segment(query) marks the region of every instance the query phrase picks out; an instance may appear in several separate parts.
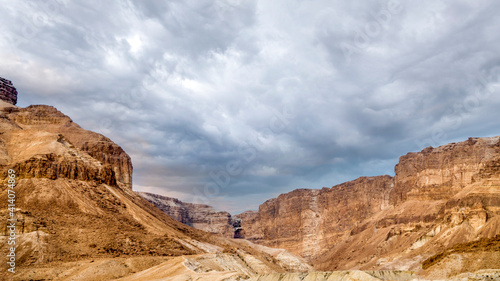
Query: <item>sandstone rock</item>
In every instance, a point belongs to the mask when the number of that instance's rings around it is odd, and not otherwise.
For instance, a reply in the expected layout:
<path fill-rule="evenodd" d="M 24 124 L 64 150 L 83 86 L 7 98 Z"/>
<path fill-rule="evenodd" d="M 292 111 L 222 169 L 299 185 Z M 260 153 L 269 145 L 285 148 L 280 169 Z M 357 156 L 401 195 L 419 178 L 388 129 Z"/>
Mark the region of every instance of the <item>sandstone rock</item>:
<path fill-rule="evenodd" d="M 346 231 L 350 231 L 362 221 L 373 214 L 389 207 L 389 195 L 393 187 L 393 178 L 389 176 L 381 176 L 379 177 L 365 177 L 329 188 L 324 188 L 320 190 L 300 189 L 281 195 L 277 198 L 271 199 L 260 205 L 258 213 L 252 212 L 247 212 L 236 216 L 242 219 L 242 226 L 245 231 L 246 238 L 264 245 L 273 247 L 284 248 L 307 259 L 322 255 L 332 242 L 343 236 Z"/>
<path fill-rule="evenodd" d="M 0 77 L 0 100 L 2 100 L 8 103 L 15 105 L 17 102 L 17 91 L 15 87 L 13 86 L 12 82 L 6 79 Z"/>
<path fill-rule="evenodd" d="M 500 152 L 500 138 L 496 137 L 492 138 L 469 138 L 466 142 L 448 144 L 437 148 L 429 147 L 418 153 L 410 153 L 401 157 L 399 162 L 395 168 L 395 189 L 391 196 L 391 203 L 394 204 L 407 200 L 432 200 L 449 199 L 459 191 L 465 187 L 482 178 L 486 178 L 492 175 L 498 175 Z"/>
<path fill-rule="evenodd" d="M 259 224 L 255 223 L 259 215 L 258 211 L 247 211 L 240 214 L 234 216 L 234 218 L 240 219 L 240 223 L 241 229 L 237 230 L 239 232 L 234 234 L 238 236 L 237 238 L 244 238 L 250 241 L 262 240 L 263 236 L 262 229 L 259 228 Z"/>
<path fill-rule="evenodd" d="M 213 258 L 208 262 L 210 269 L 225 269 L 242 266 L 250 270 L 241 270 L 242 277 L 248 278 L 248 273 L 282 272 L 296 266 L 298 259 L 287 267 L 287 259 L 259 246 L 241 243 L 195 229 L 178 222 L 132 191 L 132 164 L 129 156 L 116 144 L 102 135 L 82 129 L 67 116 L 50 106 L 40 105 L 20 108 L 0 100 L 0 212 L 0 217 L 8 218 L 13 211 L 16 219 L 16 280 L 51 280 L 55 278 L 81 280 L 109 280 L 133 274 L 128 267 L 145 269 L 143 265 L 131 265 L 123 259 L 139 259 L 150 258 L 151 264 L 161 264 L 169 256 L 194 255 L 208 255 Z M 202 225 L 206 222 L 199 217 L 220 215 L 221 222 L 228 222 L 228 214 L 215 211 L 208 206 L 195 206 L 198 218 L 192 218 L 192 225 Z M 15 171 L 15 208 L 7 209 L 12 193 L 8 192 L 9 168 Z M 7 245 L 7 221 L 3 220 L 0 230 L 0 244 Z M 8 247 L 1 247 L 0 255 L 7 256 Z M 7 273 L 7 263 L 1 263 L 0 270 Z M 182 256 L 178 265 L 189 271 L 184 265 Z M 227 270 L 221 274 L 231 276 L 234 272 Z M 212 230 L 218 232 L 224 230 L 217 228 Z"/>
<path fill-rule="evenodd" d="M 72 179 L 91 180 L 112 185 L 118 184 L 131 189 L 132 181 L 132 165 L 130 157 L 117 145 L 107 138 L 99 134 L 85 130 L 76 124 L 68 117 L 53 107 L 44 105 L 32 105 L 25 108 L 6 107 L 1 112 L 9 122 L 5 122 L 4 127 L 10 125 L 12 130 L 16 132 L 8 141 L 15 141 L 21 144 L 11 148 L 18 152 L 16 157 L 10 157 L 16 164 L 21 177 L 44 177 L 54 179 L 61 177 Z M 39 142 L 37 146 L 31 146 L 29 140 L 34 137 L 39 137 Z M 58 153 L 53 153 L 52 148 L 57 148 Z"/>
<path fill-rule="evenodd" d="M 141 192 L 137 193 L 150 202 L 158 208 L 176 220 L 189 226 L 208 232 L 220 234 L 228 238 L 235 238 L 235 224 L 236 222 L 228 212 L 222 211 L 218 211 L 211 206 L 200 204 L 186 203 L 174 198 L 149 193 Z"/>
<path fill-rule="evenodd" d="M 421 270 L 420 266 L 424 259 L 456 245 L 484 238 L 494 237 L 500 233 L 500 137 L 487 138 L 472 138 L 462 143 L 454 143 L 436 148 L 427 148 L 420 152 L 403 155 L 395 168 L 395 177 L 385 176 L 359 179 L 332 187 L 319 190 L 301 189 L 283 194 L 260 205 L 258 212 L 248 212 L 235 216 L 241 218 L 246 238 L 256 243 L 274 247 L 282 247 L 309 260 L 318 270 L 357 269 Z M 483 256 L 493 260 L 497 253 Z"/>

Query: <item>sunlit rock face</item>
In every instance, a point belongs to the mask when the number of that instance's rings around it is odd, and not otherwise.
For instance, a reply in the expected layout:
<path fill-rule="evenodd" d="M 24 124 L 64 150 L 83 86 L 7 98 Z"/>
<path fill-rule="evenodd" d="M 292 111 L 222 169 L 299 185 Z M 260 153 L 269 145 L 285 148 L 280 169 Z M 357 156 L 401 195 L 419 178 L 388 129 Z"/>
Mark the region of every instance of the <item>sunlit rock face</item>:
<path fill-rule="evenodd" d="M 430 147 L 416 153 L 409 153 L 401 158 L 395 169 L 395 176 L 364 177 L 329 188 L 316 189 L 298 189 L 269 200 L 260 205 L 259 210 L 246 212 L 236 216 L 242 219 L 241 225 L 246 239 L 268 246 L 283 248 L 303 257 L 320 270 L 358 269 L 422 270 L 421 265 L 425 260 L 440 253 L 445 253 L 451 247 L 465 243 L 460 249 L 473 250 L 465 244 L 480 239 L 492 239 L 494 245 L 500 244 L 494 237 L 500 237 L 500 206 L 500 137 L 486 138 L 471 138 L 463 142 L 450 144 L 435 148 Z M 494 254 L 483 254 L 485 261 L 473 269 L 488 268 Z M 496 247 L 489 245 L 483 250 L 487 253 Z M 438 271 L 438 265 L 433 265 Z M 463 270 L 468 270 L 464 264 Z"/>

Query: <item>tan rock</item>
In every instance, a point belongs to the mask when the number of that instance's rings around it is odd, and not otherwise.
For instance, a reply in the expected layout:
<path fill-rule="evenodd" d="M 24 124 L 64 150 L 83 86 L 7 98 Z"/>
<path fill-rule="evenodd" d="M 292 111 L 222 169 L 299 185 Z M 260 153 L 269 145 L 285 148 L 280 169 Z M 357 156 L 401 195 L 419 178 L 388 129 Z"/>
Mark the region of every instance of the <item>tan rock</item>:
<path fill-rule="evenodd" d="M 245 266 L 236 275 L 246 278 L 251 274 L 288 271 L 292 268 L 310 268 L 298 258 L 292 261 L 257 245 L 240 243 L 187 226 L 171 218 L 132 190 L 132 165 L 130 157 L 120 147 L 104 136 L 83 129 L 66 116 L 53 107 L 42 105 L 20 108 L 0 100 L 0 172 L 1 176 L 0 203 L 0 217 L 9 218 L 8 169 L 15 170 L 15 206 L 13 210 L 16 220 L 16 261 L 17 271 L 14 280 L 109 280 L 128 276 L 166 262 L 165 257 L 188 255 L 211 257 L 207 268 L 224 270 L 219 275 L 228 276 L 235 275 L 231 270 L 240 266 Z M 7 245 L 9 231 L 4 220 L 0 226 L 0 244 Z M 200 206 L 199 213 L 212 215 L 212 209 Z M 1 247 L 0 255 L 7 256 L 8 247 Z M 7 272 L 7 263 L 1 263 L 0 268 L 1 272 Z M 184 266 L 186 272 L 193 272 L 181 262 L 178 266 Z"/>
<path fill-rule="evenodd" d="M 500 137 L 487 138 L 472 138 L 462 143 L 454 143 L 436 148 L 427 148 L 418 153 L 410 153 L 401 157 L 395 169 L 395 178 L 385 176 L 359 179 L 329 188 L 318 190 L 300 189 L 281 195 L 262 204 L 257 212 L 244 213 L 240 215 L 246 238 L 263 245 L 284 248 L 312 262 L 316 269 L 323 270 L 354 269 L 422 270 L 421 265 L 425 259 L 456 245 L 481 239 L 494 237 L 500 233 Z M 499 254 L 495 252 L 484 258 L 492 259 Z M 486 268 L 479 266 L 473 270 Z"/>
<path fill-rule="evenodd" d="M 229 212 L 219 211 L 210 206 L 201 204 L 186 203 L 174 198 L 143 192 L 139 192 L 137 193 L 150 202 L 158 208 L 176 220 L 182 223 L 195 228 L 209 232 L 220 234 L 228 238 L 235 238 L 235 231 L 234 220 Z"/>

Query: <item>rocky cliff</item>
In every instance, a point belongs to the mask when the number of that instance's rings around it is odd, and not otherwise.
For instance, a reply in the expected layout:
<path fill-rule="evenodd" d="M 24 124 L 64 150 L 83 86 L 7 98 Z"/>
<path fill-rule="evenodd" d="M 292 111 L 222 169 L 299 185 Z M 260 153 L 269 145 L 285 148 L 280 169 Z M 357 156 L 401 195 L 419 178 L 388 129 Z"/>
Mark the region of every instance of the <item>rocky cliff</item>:
<path fill-rule="evenodd" d="M 238 276 L 245 277 L 259 273 L 264 273 L 309 270 L 309 265 L 283 250 L 279 252 L 243 241 L 232 241 L 182 224 L 165 214 L 132 190 L 132 164 L 130 158 L 121 147 L 102 135 L 85 130 L 73 122 L 70 118 L 51 106 L 37 105 L 21 108 L 4 101 L 0 101 L 0 186 L 0 216 L 7 219 L 12 212 L 16 220 L 14 231 L 7 227 L 8 222 L 4 219 L 0 228 L 0 245 L 6 245 L 9 238 L 15 233 L 16 274 L 7 276 L 11 280 L 112 280 L 132 274 L 166 262 L 168 256 L 192 255 L 208 264 L 199 270 L 215 270 L 219 276 L 234 275 L 236 270 Z M 202 262 L 192 261 L 192 268 L 182 272 L 185 276 L 203 274 L 195 271 Z M 13 190 L 7 186 L 13 170 L 16 184 Z M 3 278 L 7 270 L 8 263 L 3 262 L 0 266 Z M 1 247 L 0 254 L 7 257 L 8 247 Z M 176 266 L 183 266 L 183 258 L 178 258 L 181 262 Z M 7 208 L 14 201 L 15 207 Z"/>
<path fill-rule="evenodd" d="M 410 153 L 401 157 L 399 162 L 395 168 L 395 189 L 391 196 L 391 204 L 395 205 L 408 200 L 434 200 L 449 199 L 465 187 L 481 179 L 499 175 L 499 166 L 498 159 L 500 158 L 498 138 L 469 138 L 467 141 L 459 143 L 453 143 L 436 148 L 429 147 L 418 153 Z"/>
<path fill-rule="evenodd" d="M 360 269 L 422 270 L 421 264 L 436 255 L 440 256 L 456 245 L 484 239 L 491 239 L 500 234 L 500 137 L 487 138 L 472 138 L 462 143 L 454 143 L 436 148 L 429 147 L 418 153 L 409 153 L 401 158 L 395 169 L 395 176 L 365 177 L 329 188 L 319 189 L 299 189 L 279 196 L 260 205 L 258 212 L 246 212 L 240 215 L 246 238 L 263 245 L 284 248 L 309 260 L 316 268 L 321 270 Z M 500 255 L 494 246 L 480 250 L 483 262 L 472 269 L 495 268 L 494 258 Z M 460 257 L 465 260 L 467 255 L 475 258 L 473 247 L 465 247 Z M 464 262 L 452 272 L 456 274 L 471 270 Z M 437 262 L 425 270 L 438 272 L 443 269 Z M 492 239 L 491 245 L 500 245 L 499 239 Z M 439 278 L 450 277 L 445 275 Z"/>
<path fill-rule="evenodd" d="M 356 269 L 373 270 L 414 270 L 421 274 L 442 278 L 449 278 L 460 273 L 500 267 L 496 258 L 500 255 L 500 137 L 487 138 L 471 138 L 461 143 L 453 143 L 436 148 L 429 147 L 418 153 L 409 153 L 401 158 L 395 169 L 395 176 L 362 177 L 330 188 L 316 189 L 298 189 L 264 202 L 257 211 L 248 211 L 230 218 L 226 212 L 200 211 L 195 209 L 214 210 L 207 206 L 191 207 L 175 199 L 161 200 L 150 194 L 148 200 L 184 224 L 227 235 L 227 226 L 236 218 L 242 220 L 237 235 L 256 243 L 272 247 L 283 248 L 303 257 L 320 270 Z M 449 270 L 451 260 L 455 260 L 456 265 Z M 490 242 L 475 244 L 483 239 Z M 193 224 L 192 220 L 197 220 L 200 224 Z"/>
<path fill-rule="evenodd" d="M 221 234 L 228 238 L 234 238 L 238 222 L 234 219 L 232 217 L 230 213 L 223 211 L 219 211 L 210 206 L 201 204 L 186 203 L 174 198 L 149 193 L 141 192 L 137 193 L 150 202 L 158 208 L 176 220 L 189 226 L 209 232 Z"/>
<path fill-rule="evenodd" d="M 17 91 L 15 87 L 13 85 L 11 81 L 0 77 L 0 100 L 4 101 L 10 104 L 15 105 L 17 102 Z"/>
<path fill-rule="evenodd" d="M 19 143 L 19 145 L 11 148 L 16 150 L 3 160 L 14 163 L 20 177 L 31 177 L 56 179 L 60 177 L 72 179 L 92 179 L 102 183 L 113 185 L 121 185 L 131 189 L 132 179 L 132 165 L 130 157 L 120 147 L 104 136 L 90 131 L 84 130 L 76 124 L 67 116 L 63 114 L 53 107 L 44 105 L 33 105 L 26 108 L 6 107 L 0 115 L 6 121 L 3 126 L 19 131 L 5 141 Z M 34 146 L 30 141 L 37 138 L 38 143 Z"/>
<path fill-rule="evenodd" d="M 382 176 L 378 177 L 365 177 L 329 188 L 324 188 L 320 190 L 300 189 L 281 195 L 277 198 L 271 199 L 260 205 L 257 218 L 253 212 L 240 215 L 242 219 L 242 226 L 245 231 L 245 237 L 262 244 L 274 247 L 285 248 L 308 259 L 322 255 L 328 248 L 331 242 L 337 240 L 356 226 L 359 222 L 388 207 L 389 203 L 389 195 L 393 187 L 393 178 L 389 176 Z"/>

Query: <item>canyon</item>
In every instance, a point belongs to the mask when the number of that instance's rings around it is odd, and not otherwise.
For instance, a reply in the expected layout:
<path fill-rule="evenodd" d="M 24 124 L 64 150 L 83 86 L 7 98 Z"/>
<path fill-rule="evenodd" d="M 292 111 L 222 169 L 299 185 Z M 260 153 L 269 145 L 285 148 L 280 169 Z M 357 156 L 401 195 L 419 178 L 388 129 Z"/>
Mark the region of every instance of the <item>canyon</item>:
<path fill-rule="evenodd" d="M 139 195 L 176 220 L 184 224 L 207 232 L 220 234 L 225 237 L 234 239 L 239 228 L 241 220 L 232 217 L 230 213 L 223 211 L 219 211 L 210 206 L 202 204 L 196 204 L 183 202 L 178 199 L 145 192 L 138 192 Z"/>
<path fill-rule="evenodd" d="M 16 106 L 17 92 L 10 81 L 3 79 L 0 98 L 0 171 L 2 178 L 0 193 L 0 216 L 7 217 L 9 169 L 15 171 L 16 261 L 17 272 L 6 280 L 312 280 L 462 280 L 495 280 L 500 274 L 500 137 L 476 138 L 410 153 L 400 157 L 393 176 L 363 177 L 328 188 L 316 189 L 298 189 L 266 201 L 257 210 L 235 215 L 205 205 L 185 203 L 173 198 L 133 190 L 132 178 L 133 170 L 132 159 L 119 145 L 103 135 L 83 129 L 55 107 L 46 105 Z M 0 244 L 6 246 L 9 234 L 4 220 L 0 233 Z M 8 249 L 2 246 L 0 254 L 6 257 Z M 0 270 L 6 272 L 6 263 L 1 263 Z"/>
<path fill-rule="evenodd" d="M 500 137 L 472 138 L 462 142 L 445 145 L 435 148 L 429 147 L 419 152 L 413 152 L 401 157 L 395 168 L 395 176 L 363 177 L 328 188 L 316 189 L 298 189 L 269 200 L 260 205 L 258 211 L 248 211 L 225 220 L 214 221 L 218 226 L 211 229 L 221 228 L 234 217 L 240 219 L 241 237 L 258 244 L 276 248 L 283 248 L 305 259 L 317 270 L 409 270 L 434 278 L 445 278 L 471 271 L 500 268 Z M 204 214 L 202 219 L 209 221 Z M 222 234 L 227 235 L 227 229 Z"/>
<path fill-rule="evenodd" d="M 228 278 L 245 278 L 257 274 L 310 271 L 311 267 L 301 259 L 284 250 L 278 250 L 253 244 L 245 240 L 228 239 L 184 225 L 164 213 L 132 190 L 132 176 L 133 168 L 131 158 L 121 147 L 103 135 L 83 129 L 54 107 L 46 105 L 32 105 L 24 108 L 16 106 L 10 97 L 3 97 L 0 101 L 0 172 L 1 176 L 0 201 L 0 216 L 7 218 L 13 213 L 15 229 L 11 232 L 6 219 L 2 223 L 0 233 L 0 255 L 6 258 L 10 248 L 5 246 L 15 233 L 15 274 L 7 271 L 8 263 L 0 263 L 1 280 L 111 280 L 128 277 L 139 280 L 150 280 L 150 277 L 140 277 L 154 267 L 170 267 L 174 262 L 178 268 L 176 272 L 162 273 L 164 278 L 179 274 L 188 280 L 195 278 L 209 278 L 213 280 Z M 15 175 L 15 187 L 10 191 L 8 186 L 11 173 Z M 8 204 L 16 205 L 9 209 Z M 139 274 L 138 279 L 132 275 Z"/>

